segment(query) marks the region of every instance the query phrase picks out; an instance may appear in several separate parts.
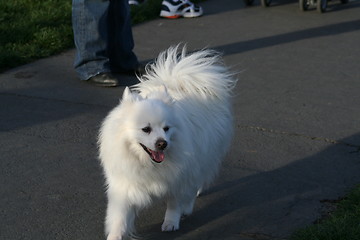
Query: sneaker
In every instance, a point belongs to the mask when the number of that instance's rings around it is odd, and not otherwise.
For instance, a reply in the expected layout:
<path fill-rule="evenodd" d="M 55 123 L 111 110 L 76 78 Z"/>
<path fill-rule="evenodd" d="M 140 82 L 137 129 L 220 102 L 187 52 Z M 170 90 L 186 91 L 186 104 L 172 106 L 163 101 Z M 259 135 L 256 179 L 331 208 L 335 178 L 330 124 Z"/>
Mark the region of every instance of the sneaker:
<path fill-rule="evenodd" d="M 198 17 L 202 15 L 203 11 L 201 7 L 187 0 L 163 0 L 161 8 L 160 17 L 169 18 L 173 19 L 176 18 L 182 17 L 189 18 Z"/>

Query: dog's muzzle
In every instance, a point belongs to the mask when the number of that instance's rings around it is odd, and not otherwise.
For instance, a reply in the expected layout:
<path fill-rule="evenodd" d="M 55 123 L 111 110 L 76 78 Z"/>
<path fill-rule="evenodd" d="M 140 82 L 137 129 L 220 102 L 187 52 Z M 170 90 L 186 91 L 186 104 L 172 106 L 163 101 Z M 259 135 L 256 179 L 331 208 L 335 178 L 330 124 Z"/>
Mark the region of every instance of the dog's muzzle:
<path fill-rule="evenodd" d="M 167 141 L 163 139 L 158 139 L 155 143 L 155 145 L 156 151 L 153 150 L 145 146 L 144 144 L 140 143 L 140 144 L 142 147 L 149 155 L 152 160 L 157 163 L 160 163 L 164 161 L 165 156 L 164 152 L 163 152 L 168 145 Z"/>

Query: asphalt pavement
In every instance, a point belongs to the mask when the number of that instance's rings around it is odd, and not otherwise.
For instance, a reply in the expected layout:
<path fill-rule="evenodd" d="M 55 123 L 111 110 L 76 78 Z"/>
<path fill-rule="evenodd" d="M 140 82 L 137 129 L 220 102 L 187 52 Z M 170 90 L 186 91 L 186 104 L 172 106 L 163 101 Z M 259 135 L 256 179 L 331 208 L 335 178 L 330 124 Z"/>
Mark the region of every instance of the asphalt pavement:
<path fill-rule="evenodd" d="M 195 19 L 159 19 L 134 26 L 135 52 L 142 62 L 152 61 L 160 51 L 180 42 L 186 43 L 191 51 L 209 47 L 222 52 L 226 63 L 236 72 L 239 79 L 234 96 L 235 135 L 232 147 L 213 186 L 198 198 L 193 214 L 182 221 L 180 231 L 172 233 L 161 233 L 160 228 L 165 206 L 161 200 L 139 214 L 137 224 L 140 235 L 145 239 L 169 239 L 186 240 L 195 239 L 250 240 L 287 239 L 294 230 L 313 223 L 329 210 L 328 202 L 339 198 L 360 182 L 360 1 L 352 1 L 345 5 L 336 0 L 330 1 L 326 14 L 318 14 L 314 8 L 302 13 L 296 0 L 274 0 L 270 7 L 264 9 L 257 0 L 252 7 L 245 7 L 242 0 L 209 0 L 201 4 L 206 15 Z M 10 70 L 0 75 L 0 240 L 29 240 L 104 239 L 103 226 L 106 204 L 103 175 L 97 158 L 96 138 L 101 121 L 118 102 L 125 85 L 133 84 L 137 80 L 130 76 L 121 76 L 123 86 L 118 88 L 99 88 L 78 80 L 73 69 L 74 50 Z"/>

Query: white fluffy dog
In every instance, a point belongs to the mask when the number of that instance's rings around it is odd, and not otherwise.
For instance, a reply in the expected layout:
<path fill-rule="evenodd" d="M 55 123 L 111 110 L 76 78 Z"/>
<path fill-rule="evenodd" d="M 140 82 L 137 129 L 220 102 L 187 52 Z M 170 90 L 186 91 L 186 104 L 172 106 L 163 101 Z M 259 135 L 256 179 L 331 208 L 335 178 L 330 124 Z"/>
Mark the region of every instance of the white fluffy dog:
<path fill-rule="evenodd" d="M 101 163 L 104 169 L 107 184 L 108 206 L 105 226 L 108 240 L 120 240 L 130 235 L 134 230 L 134 219 L 137 212 L 151 203 L 153 197 L 163 197 L 167 202 L 167 208 L 161 231 L 173 231 L 178 230 L 181 216 L 191 214 L 196 196 L 198 191 L 210 184 L 218 171 L 219 165 L 229 147 L 231 141 L 233 128 L 232 115 L 230 104 L 231 92 L 237 82 L 224 66 L 220 58 L 213 50 L 203 50 L 187 55 L 185 48 L 179 51 L 179 45 L 161 53 L 154 64 L 148 65 L 146 74 L 140 79 L 140 83 L 133 87 L 133 93 L 126 87 L 120 104 L 111 111 L 104 121 L 99 135 L 100 155 Z"/>

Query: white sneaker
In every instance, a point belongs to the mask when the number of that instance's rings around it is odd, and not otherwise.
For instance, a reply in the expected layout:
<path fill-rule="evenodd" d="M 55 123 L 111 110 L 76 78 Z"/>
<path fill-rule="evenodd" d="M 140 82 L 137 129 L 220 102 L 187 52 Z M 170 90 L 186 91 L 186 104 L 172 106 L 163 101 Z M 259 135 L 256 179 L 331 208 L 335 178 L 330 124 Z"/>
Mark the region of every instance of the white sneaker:
<path fill-rule="evenodd" d="M 160 17 L 169 18 L 173 19 L 176 18 L 182 17 L 189 18 L 198 17 L 202 15 L 203 15 L 203 11 L 201 7 L 187 0 L 163 0 L 161 8 Z"/>

